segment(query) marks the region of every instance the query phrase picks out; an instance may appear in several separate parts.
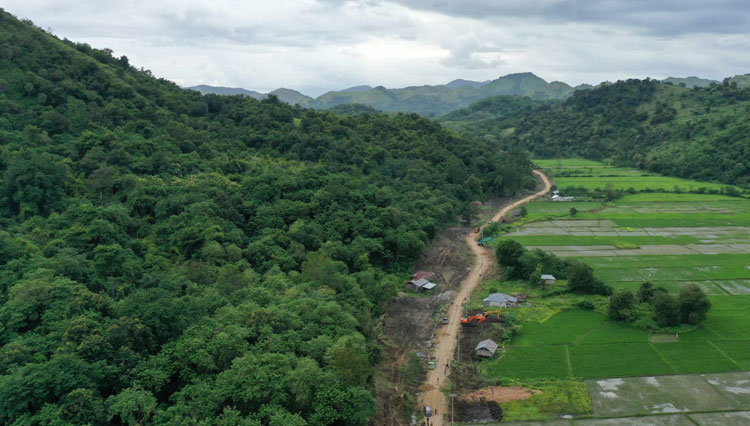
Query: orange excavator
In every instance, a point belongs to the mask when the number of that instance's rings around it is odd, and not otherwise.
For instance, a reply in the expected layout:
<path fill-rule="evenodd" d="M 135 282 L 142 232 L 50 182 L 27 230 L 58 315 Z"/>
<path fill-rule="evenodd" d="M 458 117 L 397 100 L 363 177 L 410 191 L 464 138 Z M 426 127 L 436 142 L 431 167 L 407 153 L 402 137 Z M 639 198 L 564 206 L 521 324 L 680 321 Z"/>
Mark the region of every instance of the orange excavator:
<path fill-rule="evenodd" d="M 481 323 L 485 321 L 487 319 L 484 313 L 479 313 L 467 318 L 463 317 L 460 320 L 462 324 L 468 324 Z"/>
<path fill-rule="evenodd" d="M 485 321 L 492 316 L 496 316 L 496 319 L 501 320 L 501 315 L 502 309 L 498 309 L 475 314 L 467 318 L 465 317 L 460 318 L 461 324 L 477 324 L 481 323 Z"/>

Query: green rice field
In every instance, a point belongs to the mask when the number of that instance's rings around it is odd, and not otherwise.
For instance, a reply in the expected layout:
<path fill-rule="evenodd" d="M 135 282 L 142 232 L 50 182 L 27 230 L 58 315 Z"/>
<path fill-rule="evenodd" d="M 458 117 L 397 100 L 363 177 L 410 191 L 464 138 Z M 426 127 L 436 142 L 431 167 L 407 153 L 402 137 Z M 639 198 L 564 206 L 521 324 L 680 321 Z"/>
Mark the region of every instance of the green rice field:
<path fill-rule="evenodd" d="M 564 378 L 587 379 L 617 377 L 728 372 L 746 370 L 750 361 L 750 330 L 745 328 L 747 313 L 729 309 L 727 314 L 720 312 L 705 322 L 701 328 L 681 335 L 673 342 L 655 343 L 650 341 L 650 333 L 628 325 L 610 322 L 605 315 L 591 311 L 572 310 L 562 312 L 542 323 L 526 322 L 520 335 L 501 356 L 481 363 L 479 368 L 491 377 L 523 379 Z M 712 298 L 713 302 L 721 305 L 716 299 Z"/>
<path fill-rule="evenodd" d="M 604 189 L 608 188 L 624 190 L 632 189 L 636 191 L 651 190 L 666 190 L 671 191 L 677 188 L 685 192 L 691 192 L 703 187 L 703 191 L 720 190 L 728 185 L 716 183 L 711 183 L 665 176 L 636 169 L 615 167 L 591 160 L 578 159 L 533 160 L 536 165 L 546 170 L 554 179 L 555 183 L 559 189 L 563 190 L 568 187 L 582 187 L 588 189 Z"/>
<path fill-rule="evenodd" d="M 694 330 L 675 335 L 673 341 L 653 340 L 650 332 L 626 324 L 614 323 L 601 313 L 576 309 L 545 316 L 524 315 L 522 309 L 539 309 L 531 298 L 531 307 L 519 307 L 517 317 L 524 319 L 521 331 L 497 357 L 480 363 L 478 368 L 492 378 L 534 380 L 546 378 L 598 379 L 626 377 L 721 373 L 750 370 L 750 199 L 714 194 L 682 193 L 635 193 L 607 203 L 585 201 L 563 202 L 537 201 L 527 205 L 528 214 L 516 229 L 502 237 L 516 240 L 528 248 L 537 248 L 564 257 L 576 257 L 590 265 L 598 278 L 615 288 L 625 288 L 635 292 L 643 282 L 649 281 L 675 294 L 686 284 L 696 284 L 708 294 L 712 304 L 706 320 Z M 677 185 L 684 191 L 702 188 L 719 190 L 722 185 L 666 177 L 634 170 L 610 167 L 590 160 L 571 159 L 567 160 L 536 160 L 536 164 L 550 172 L 561 189 L 567 186 L 602 187 L 609 183 L 618 188 L 671 190 Z M 578 211 L 574 216 L 569 212 L 572 206 Z"/>

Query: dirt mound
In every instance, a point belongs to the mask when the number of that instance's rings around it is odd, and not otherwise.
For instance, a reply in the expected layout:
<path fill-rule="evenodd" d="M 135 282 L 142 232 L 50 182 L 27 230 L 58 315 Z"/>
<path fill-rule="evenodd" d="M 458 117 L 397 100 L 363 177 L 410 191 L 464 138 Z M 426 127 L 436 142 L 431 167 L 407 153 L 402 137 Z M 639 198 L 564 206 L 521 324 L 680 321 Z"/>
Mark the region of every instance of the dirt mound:
<path fill-rule="evenodd" d="M 459 395 L 457 399 L 468 402 L 475 402 L 485 400 L 499 403 L 526 399 L 541 391 L 536 390 L 532 390 L 522 387 L 501 387 L 497 386 L 485 388 Z"/>

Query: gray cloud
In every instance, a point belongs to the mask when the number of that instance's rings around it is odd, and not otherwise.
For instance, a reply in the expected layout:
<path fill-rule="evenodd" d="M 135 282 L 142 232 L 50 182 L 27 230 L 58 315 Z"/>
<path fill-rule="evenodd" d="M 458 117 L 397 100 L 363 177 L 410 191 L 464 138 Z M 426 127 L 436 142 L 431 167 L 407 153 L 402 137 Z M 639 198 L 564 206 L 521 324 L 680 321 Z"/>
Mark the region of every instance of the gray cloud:
<path fill-rule="evenodd" d="M 506 18 L 510 17 L 527 19 L 534 18 L 554 22 L 593 23 L 626 26 L 649 34 L 672 35 L 709 32 L 718 34 L 745 33 L 750 26 L 750 4 L 745 0 L 541 0 L 477 0 L 455 1 L 427 0 L 394 0 L 394 2 L 416 9 L 435 11 L 449 15 L 481 19 Z"/>
<path fill-rule="evenodd" d="M 5 0 L 4 9 L 21 17 L 29 18 L 43 28 L 51 27 L 58 36 L 113 49 L 116 55 L 127 55 L 133 64 L 184 85 L 211 84 L 269 91 L 282 86 L 313 93 L 363 84 L 397 87 L 426 84 L 441 84 L 457 78 L 484 80 L 513 72 L 531 71 L 548 80 L 560 80 L 575 84 L 632 77 L 655 77 L 694 75 L 717 79 L 749 71 L 750 43 L 747 1 L 715 0 L 709 7 L 694 0 L 612 0 L 592 1 L 570 0 L 488 0 L 460 1 L 410 0 L 251 0 L 137 0 L 113 3 L 96 0 Z"/>

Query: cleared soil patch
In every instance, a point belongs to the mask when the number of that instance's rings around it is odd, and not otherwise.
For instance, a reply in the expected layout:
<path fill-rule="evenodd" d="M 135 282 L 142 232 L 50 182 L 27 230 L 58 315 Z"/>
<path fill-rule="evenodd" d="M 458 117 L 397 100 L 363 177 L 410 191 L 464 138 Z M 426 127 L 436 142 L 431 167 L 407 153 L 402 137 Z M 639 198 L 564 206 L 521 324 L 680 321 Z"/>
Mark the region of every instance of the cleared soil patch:
<path fill-rule="evenodd" d="M 404 392 L 416 393 L 421 377 L 415 377 L 406 382 L 402 369 L 409 358 L 408 353 L 413 352 L 424 354 L 428 353 L 432 337 L 441 332 L 441 325 L 439 319 L 441 309 L 451 300 L 461 282 L 468 273 L 467 269 L 471 263 L 468 247 L 464 244 L 464 238 L 471 230 L 467 228 L 448 228 L 428 245 L 416 263 L 414 269 L 430 271 L 436 273 L 432 280 L 438 285 L 436 293 L 421 295 L 406 292 L 390 303 L 383 318 L 382 333 L 383 360 L 380 364 L 375 386 L 376 392 L 377 416 L 374 420 L 374 424 L 407 425 L 404 415 Z M 426 370 L 426 360 L 423 366 Z"/>
<path fill-rule="evenodd" d="M 472 402 L 477 402 L 483 400 L 497 402 L 497 403 L 528 399 L 535 394 L 542 393 L 538 390 L 531 390 L 524 387 L 506 387 L 496 386 L 494 387 L 485 388 L 459 395 L 458 399 L 463 401 Z"/>
<path fill-rule="evenodd" d="M 654 333 L 649 337 L 649 341 L 653 343 L 676 343 L 679 339 L 678 335 L 674 334 Z"/>

